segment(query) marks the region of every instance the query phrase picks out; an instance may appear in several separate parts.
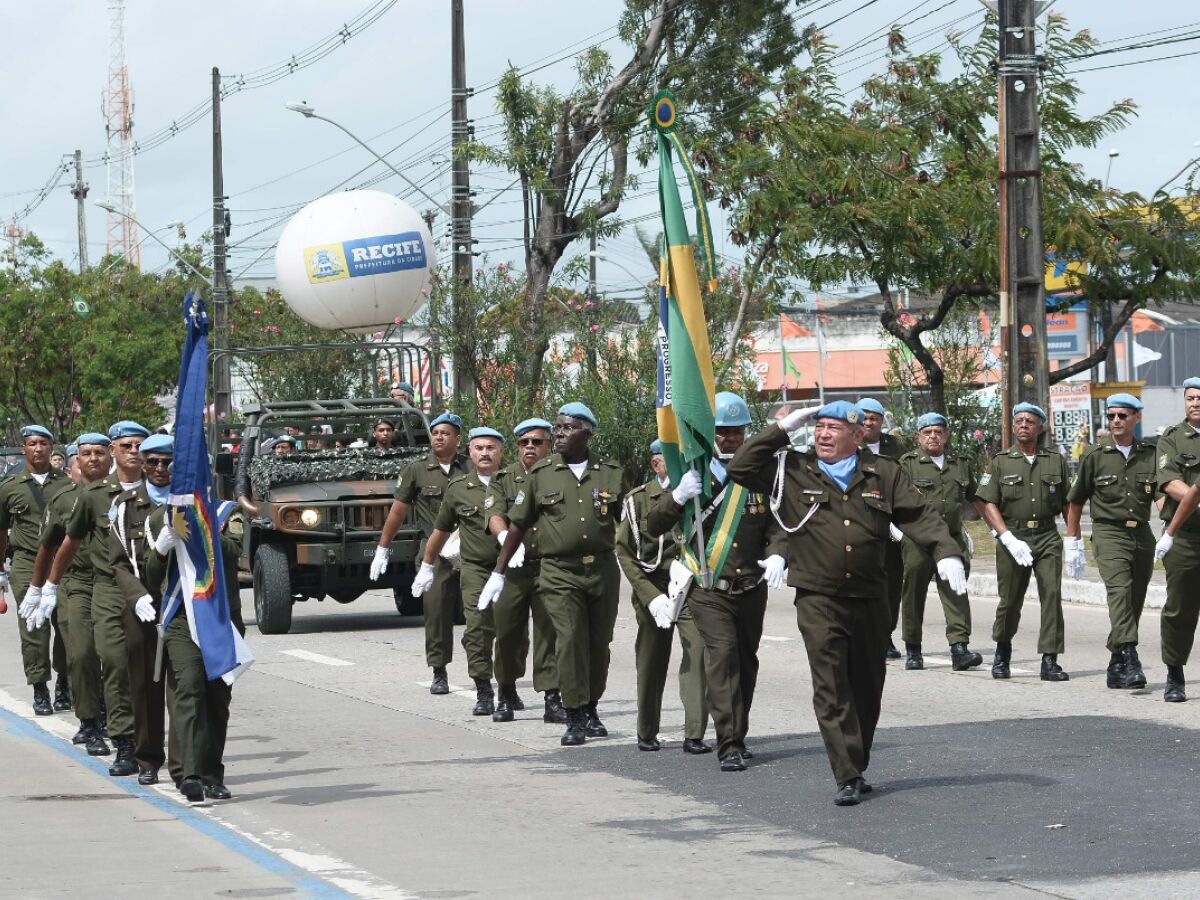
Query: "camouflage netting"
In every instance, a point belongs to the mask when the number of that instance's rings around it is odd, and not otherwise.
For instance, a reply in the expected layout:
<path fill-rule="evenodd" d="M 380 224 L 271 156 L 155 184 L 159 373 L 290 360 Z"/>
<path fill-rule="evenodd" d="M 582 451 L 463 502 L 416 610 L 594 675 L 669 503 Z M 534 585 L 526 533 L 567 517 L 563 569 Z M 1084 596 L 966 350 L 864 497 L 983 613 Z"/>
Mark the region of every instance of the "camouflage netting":
<path fill-rule="evenodd" d="M 255 495 L 262 497 L 272 486 L 300 483 L 383 479 L 395 479 L 408 462 L 427 453 L 429 448 L 408 448 L 384 450 L 376 448 L 338 449 L 300 452 L 281 457 L 271 454 L 255 457 L 250 464 L 250 480 Z"/>

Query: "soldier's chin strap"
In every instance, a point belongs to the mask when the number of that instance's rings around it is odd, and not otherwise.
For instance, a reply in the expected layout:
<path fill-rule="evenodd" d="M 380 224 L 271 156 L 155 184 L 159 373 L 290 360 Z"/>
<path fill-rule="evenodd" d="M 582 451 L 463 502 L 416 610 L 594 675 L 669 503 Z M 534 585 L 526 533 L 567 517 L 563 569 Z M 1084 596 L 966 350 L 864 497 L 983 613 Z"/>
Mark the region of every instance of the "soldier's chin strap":
<path fill-rule="evenodd" d="M 773 516 L 782 529 L 789 534 L 797 532 L 810 520 L 820 506 L 820 502 L 814 502 L 796 526 L 788 526 L 783 520 L 779 511 L 782 505 L 782 500 L 785 481 L 785 470 L 787 449 L 783 448 L 776 453 L 777 467 L 775 476 L 770 495 L 769 507 Z"/>

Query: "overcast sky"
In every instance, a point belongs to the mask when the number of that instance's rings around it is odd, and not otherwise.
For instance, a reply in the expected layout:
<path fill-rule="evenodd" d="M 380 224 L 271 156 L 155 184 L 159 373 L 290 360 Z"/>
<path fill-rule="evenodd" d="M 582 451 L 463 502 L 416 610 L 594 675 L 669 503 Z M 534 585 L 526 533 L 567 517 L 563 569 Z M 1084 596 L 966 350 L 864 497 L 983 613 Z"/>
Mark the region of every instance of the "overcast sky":
<path fill-rule="evenodd" d="M 233 219 L 231 273 L 271 274 L 274 242 L 291 209 L 332 190 L 351 186 L 386 171 L 335 128 L 284 110 L 285 101 L 303 99 L 384 152 L 404 143 L 389 159 L 438 199 L 449 202 L 450 3 L 398 0 L 375 24 L 314 65 L 264 87 L 234 94 L 223 105 L 225 184 Z M 7 95 L 0 109 L 0 213 L 6 221 L 32 199 L 63 156 L 81 148 L 86 159 L 100 157 L 106 144 L 101 102 L 109 56 L 108 8 L 104 0 L 72 0 L 48 15 L 44 4 L 6 4 L 7 47 L 0 64 Z M 202 4 L 126 0 L 127 61 L 135 94 L 135 139 L 146 139 L 206 99 L 213 65 L 229 76 L 269 68 L 310 47 L 371 6 L 372 0 L 214 0 Z M 1132 97 L 1141 114 L 1125 132 L 1077 157 L 1091 175 L 1103 179 L 1113 147 L 1112 184 L 1147 194 L 1200 152 L 1197 83 L 1200 55 L 1081 74 L 1085 112 L 1095 112 L 1117 98 Z M 525 69 L 600 41 L 621 65 L 629 52 L 614 36 L 621 0 L 549 3 L 541 0 L 466 0 L 467 81 L 477 90 L 468 107 L 481 140 L 495 134 L 494 91 L 486 90 L 511 62 Z M 167 222 L 183 219 L 193 241 L 211 222 L 211 138 L 208 118 L 134 160 L 138 220 L 172 244 L 176 239 Z M 943 44 L 946 26 L 975 30 L 984 16 L 977 0 L 880 0 L 829 29 L 834 43 L 846 47 L 879 29 L 928 14 L 904 30 L 921 51 Z M 1059 0 L 1054 10 L 1106 43 L 1200 20 L 1195 0 Z M 519 194 L 503 193 L 479 216 L 474 234 L 493 261 L 520 261 Z M 76 259 L 75 207 L 65 180 L 22 225 L 34 231 L 63 259 Z M 631 232 L 602 246 L 601 290 L 629 294 L 642 278 L 653 278 Z M 107 195 L 105 169 L 99 163 L 84 173 L 91 187 L 87 227 L 92 261 L 105 252 L 105 213 L 90 203 Z M 882 33 L 844 62 L 843 88 L 849 91 L 878 66 L 885 45 Z M 485 203 L 512 181 L 503 171 L 479 170 L 472 175 L 478 203 Z M 1200 50 L 1200 41 L 1097 58 L 1098 65 Z M 574 74 L 569 59 L 531 74 L 532 80 L 569 90 Z M 625 219 L 656 210 L 652 181 L 620 209 Z M 854 0 L 826 0 L 811 19 L 823 24 L 862 5 Z M 165 265 L 166 251 L 148 239 L 143 243 L 143 268 Z M 716 207 L 712 207 L 718 250 L 735 255 Z M 377 185 L 425 208 L 394 175 Z"/>

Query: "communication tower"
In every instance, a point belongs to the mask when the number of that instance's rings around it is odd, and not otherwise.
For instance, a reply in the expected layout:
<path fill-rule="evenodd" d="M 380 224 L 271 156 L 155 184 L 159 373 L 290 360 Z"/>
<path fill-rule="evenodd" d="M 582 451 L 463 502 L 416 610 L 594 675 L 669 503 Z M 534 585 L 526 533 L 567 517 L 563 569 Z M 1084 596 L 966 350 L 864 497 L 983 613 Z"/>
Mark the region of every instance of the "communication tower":
<path fill-rule="evenodd" d="M 109 0 L 110 28 L 109 63 L 107 83 L 103 96 L 107 141 L 107 198 L 115 210 L 108 213 L 106 252 L 120 254 L 134 266 L 141 265 L 135 212 L 132 127 L 134 103 L 126 59 L 124 18 L 125 14 L 125 0 Z"/>

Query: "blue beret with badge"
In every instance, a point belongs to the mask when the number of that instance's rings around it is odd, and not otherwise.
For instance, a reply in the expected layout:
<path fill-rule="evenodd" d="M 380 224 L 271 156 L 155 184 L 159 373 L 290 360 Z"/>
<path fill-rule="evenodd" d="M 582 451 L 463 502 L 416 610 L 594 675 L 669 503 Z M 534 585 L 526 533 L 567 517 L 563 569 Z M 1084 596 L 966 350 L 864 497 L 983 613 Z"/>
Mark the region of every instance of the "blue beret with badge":
<path fill-rule="evenodd" d="M 862 424 L 863 410 L 858 406 L 842 399 L 827 404 L 819 409 L 814 418 L 818 420 L 824 418 L 838 420 L 857 427 Z"/>
<path fill-rule="evenodd" d="M 481 426 L 471 429 L 468 434 L 468 442 L 478 438 L 489 438 L 494 439 L 503 444 L 505 439 L 501 433 L 495 429 Z"/>
<path fill-rule="evenodd" d="M 150 435 L 149 430 L 135 421 L 127 420 L 123 420 L 115 423 L 108 429 L 108 437 L 112 440 L 130 437 L 140 437 L 144 438 Z"/>
<path fill-rule="evenodd" d="M 663 451 L 663 446 L 661 440 L 655 439 L 650 444 L 649 448 L 652 455 L 662 455 Z"/>
<path fill-rule="evenodd" d="M 393 382 L 392 386 L 392 390 L 402 390 L 414 396 L 416 392 L 413 386 L 407 382 Z"/>
<path fill-rule="evenodd" d="M 598 422 L 595 416 L 589 408 L 584 404 L 580 402 L 569 402 L 560 407 L 557 414 L 572 417 L 589 423 L 593 429 L 598 426 Z"/>
<path fill-rule="evenodd" d="M 445 424 L 453 427 L 461 432 L 462 422 L 461 417 L 449 411 L 445 411 L 430 422 L 430 428 Z"/>
<path fill-rule="evenodd" d="M 1110 407 L 1127 408 L 1136 411 L 1140 411 L 1144 408 L 1142 402 L 1132 395 L 1127 393 L 1118 393 L 1110 396 L 1106 401 L 1106 407 Z"/>
<path fill-rule="evenodd" d="M 539 418 L 529 418 L 519 423 L 514 429 L 514 436 L 519 437 L 530 430 L 539 429 L 543 429 L 547 431 L 551 431 L 553 426 L 549 421 Z"/>
<path fill-rule="evenodd" d="M 1047 416 L 1044 410 L 1035 404 L 1027 402 L 1022 402 L 1013 407 L 1013 417 L 1015 418 L 1018 414 L 1025 413 L 1030 413 L 1040 418 L 1044 424 L 1047 420 Z"/>
<path fill-rule="evenodd" d="M 151 453 L 157 453 L 165 455 L 173 455 L 173 439 L 170 435 L 158 434 L 154 434 L 143 441 L 139 448 L 140 453 L 144 454 Z"/>
<path fill-rule="evenodd" d="M 1192 389 L 1200 389 L 1200 377 L 1193 376 L 1193 377 L 1186 378 L 1182 384 L 1183 390 Z"/>
<path fill-rule="evenodd" d="M 35 424 L 32 424 L 21 427 L 20 434 L 22 438 L 35 437 L 33 436 L 43 437 L 52 442 L 54 437 L 49 430 L 40 425 Z"/>
<path fill-rule="evenodd" d="M 917 431 L 930 427 L 939 426 L 944 428 L 948 428 L 948 421 L 946 417 L 936 412 L 928 412 L 919 417 L 916 424 Z"/>
<path fill-rule="evenodd" d="M 873 398 L 863 398 L 858 401 L 857 406 L 862 412 L 876 414 L 882 416 L 886 415 L 886 410 L 879 401 Z"/>
<path fill-rule="evenodd" d="M 75 442 L 80 449 L 85 445 L 98 445 L 107 447 L 111 445 L 111 441 L 106 435 L 96 432 L 89 432 L 80 435 Z"/>

